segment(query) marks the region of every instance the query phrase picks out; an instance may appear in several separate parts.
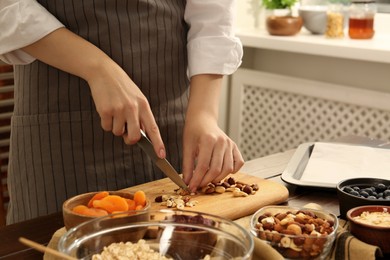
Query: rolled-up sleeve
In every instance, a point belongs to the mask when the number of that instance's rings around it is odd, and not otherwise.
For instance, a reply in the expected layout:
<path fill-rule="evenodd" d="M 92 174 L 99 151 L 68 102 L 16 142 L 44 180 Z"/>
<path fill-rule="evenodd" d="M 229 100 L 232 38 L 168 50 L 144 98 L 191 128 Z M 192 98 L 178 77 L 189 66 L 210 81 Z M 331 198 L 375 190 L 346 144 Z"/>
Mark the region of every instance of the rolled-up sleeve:
<path fill-rule="evenodd" d="M 33 43 L 59 28 L 65 26 L 60 22 L 50 13 L 35 0 L 0 0 L 0 22 L 1 26 L 0 35 L 0 59 L 9 64 L 26 64 L 35 60 L 35 58 L 22 51 L 21 48 Z"/>
<path fill-rule="evenodd" d="M 199 74 L 216 74 L 229 75 L 236 71 L 242 62 L 243 50 L 241 42 L 234 34 L 234 0 L 188 0 L 185 13 L 185 20 L 189 27 L 187 48 L 188 52 L 188 68 L 190 77 Z"/>

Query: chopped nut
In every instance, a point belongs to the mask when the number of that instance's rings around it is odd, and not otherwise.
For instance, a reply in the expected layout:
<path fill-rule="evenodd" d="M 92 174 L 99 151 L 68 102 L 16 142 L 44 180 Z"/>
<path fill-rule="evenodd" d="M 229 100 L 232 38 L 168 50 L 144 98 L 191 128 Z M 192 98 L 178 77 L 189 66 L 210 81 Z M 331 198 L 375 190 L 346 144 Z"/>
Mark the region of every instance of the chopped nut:
<path fill-rule="evenodd" d="M 240 190 L 234 190 L 233 192 L 233 196 L 236 197 L 247 197 L 248 195 L 248 194 Z"/>
<path fill-rule="evenodd" d="M 275 222 L 274 218 L 272 217 L 265 217 L 267 218 L 263 218 L 261 221 L 262 224 L 269 223 L 274 224 Z"/>
<path fill-rule="evenodd" d="M 251 186 L 254 191 L 258 191 L 259 189 L 258 184 L 254 183 L 256 184 L 251 184 Z"/>
<path fill-rule="evenodd" d="M 229 192 L 240 191 L 240 189 L 233 187 L 229 187 L 228 189 L 227 187 L 225 191 Z"/>
<path fill-rule="evenodd" d="M 291 244 L 291 240 L 290 238 L 285 236 L 286 237 L 283 237 L 280 241 L 281 246 L 285 248 L 289 248 Z"/>
<path fill-rule="evenodd" d="M 294 235 L 300 235 L 302 234 L 302 230 L 301 227 L 296 224 L 290 224 L 287 226 L 287 230 L 288 230 L 292 231 Z"/>
<path fill-rule="evenodd" d="M 220 193 L 224 193 L 226 189 L 225 187 L 221 186 L 216 186 L 215 188 L 215 192 Z"/>

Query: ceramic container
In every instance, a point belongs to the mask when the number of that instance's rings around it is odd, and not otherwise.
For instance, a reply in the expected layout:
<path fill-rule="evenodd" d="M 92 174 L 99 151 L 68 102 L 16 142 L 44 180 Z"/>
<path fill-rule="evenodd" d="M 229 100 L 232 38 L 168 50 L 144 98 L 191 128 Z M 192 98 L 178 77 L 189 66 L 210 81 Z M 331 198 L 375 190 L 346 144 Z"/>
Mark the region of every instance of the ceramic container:
<path fill-rule="evenodd" d="M 357 207 L 350 209 L 347 213 L 347 218 L 350 223 L 350 232 L 357 238 L 364 242 L 380 247 L 383 253 L 390 254 L 390 215 L 390 206 L 374 205 L 367 206 L 363 206 Z M 371 213 L 377 213 L 382 214 L 384 213 L 387 218 L 387 226 L 381 226 L 377 217 L 376 221 L 367 221 Z M 366 222 L 362 222 L 355 218 L 363 215 L 361 214 L 365 214 L 362 218 L 366 220 Z M 386 222 L 382 222 L 382 224 Z M 385 221 L 384 219 L 381 220 Z"/>
<path fill-rule="evenodd" d="M 383 192 L 390 187 L 390 180 L 381 179 L 377 178 L 352 178 L 350 179 L 343 180 L 336 185 L 336 188 L 339 201 L 340 215 L 341 218 L 346 219 L 346 214 L 348 210 L 355 207 L 367 205 L 383 205 L 390 206 L 390 199 L 385 199 L 386 197 L 385 195 L 383 199 L 379 199 L 367 196 L 366 197 L 359 194 L 359 191 L 354 195 L 347 191 L 348 188 L 356 189 L 353 187 L 358 187 L 360 190 L 373 187 L 378 187 L 378 185 L 384 185 Z"/>
<path fill-rule="evenodd" d="M 296 34 L 301 30 L 303 23 L 303 21 L 301 17 L 297 16 L 298 17 L 292 16 L 281 16 L 271 15 L 266 18 L 266 28 L 269 33 L 269 34 L 279 36 L 291 36 Z"/>

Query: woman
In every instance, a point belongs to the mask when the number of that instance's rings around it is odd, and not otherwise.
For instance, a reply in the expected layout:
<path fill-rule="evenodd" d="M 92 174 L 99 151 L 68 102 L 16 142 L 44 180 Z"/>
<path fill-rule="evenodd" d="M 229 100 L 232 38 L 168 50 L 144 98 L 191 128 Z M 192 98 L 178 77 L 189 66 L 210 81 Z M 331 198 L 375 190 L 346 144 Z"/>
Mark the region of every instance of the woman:
<path fill-rule="evenodd" d="M 0 37 L 0 54 L 4 61 L 15 64 L 15 105 L 12 125 L 8 182 L 10 201 L 7 219 L 8 224 L 59 211 L 64 200 L 79 193 L 100 190 L 116 190 L 165 177 L 135 144 L 140 139 L 140 129 L 144 130 L 152 141 L 156 153 L 162 158 L 166 157 L 176 169 L 181 170 L 185 181 L 193 192 L 210 182 L 222 180 L 229 173 L 238 171 L 243 164 L 243 159 L 236 145 L 217 125 L 219 96 L 222 76 L 233 73 L 241 63 L 242 47 L 239 41 L 233 34 L 233 0 L 218 1 L 214 0 L 111 0 L 66 0 L 60 1 L 38 0 L 2 0 L 0 4 L 0 23 L 4 32 Z"/>

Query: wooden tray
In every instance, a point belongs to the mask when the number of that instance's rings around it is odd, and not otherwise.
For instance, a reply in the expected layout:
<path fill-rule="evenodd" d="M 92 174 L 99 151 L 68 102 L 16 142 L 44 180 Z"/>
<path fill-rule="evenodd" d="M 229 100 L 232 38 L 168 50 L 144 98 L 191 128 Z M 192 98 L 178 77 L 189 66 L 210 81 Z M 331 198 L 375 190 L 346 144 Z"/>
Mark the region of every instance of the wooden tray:
<path fill-rule="evenodd" d="M 287 199 L 289 194 L 287 188 L 282 184 L 269 180 L 267 180 L 239 172 L 231 176 L 236 180 L 248 184 L 258 183 L 259 189 L 255 194 L 244 197 L 233 197 L 232 192 L 227 192 L 220 194 L 215 193 L 213 194 L 199 194 L 191 196 L 191 200 L 196 200 L 200 203 L 193 207 L 185 207 L 185 210 L 189 210 L 203 212 L 220 216 L 233 220 L 246 216 L 251 215 L 263 206 L 282 203 Z M 146 193 L 148 199 L 152 201 L 151 209 L 165 209 L 167 206 L 161 206 L 160 203 L 154 202 L 155 198 L 160 195 L 175 195 L 175 190 L 179 187 L 167 178 L 147 183 L 131 187 L 123 190 L 131 192 L 142 190 Z"/>

